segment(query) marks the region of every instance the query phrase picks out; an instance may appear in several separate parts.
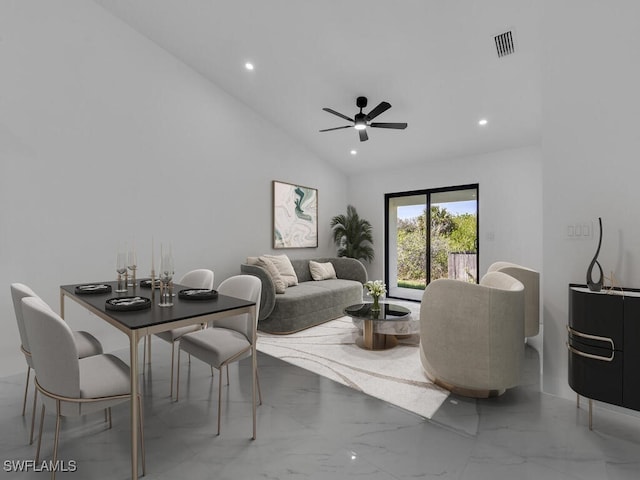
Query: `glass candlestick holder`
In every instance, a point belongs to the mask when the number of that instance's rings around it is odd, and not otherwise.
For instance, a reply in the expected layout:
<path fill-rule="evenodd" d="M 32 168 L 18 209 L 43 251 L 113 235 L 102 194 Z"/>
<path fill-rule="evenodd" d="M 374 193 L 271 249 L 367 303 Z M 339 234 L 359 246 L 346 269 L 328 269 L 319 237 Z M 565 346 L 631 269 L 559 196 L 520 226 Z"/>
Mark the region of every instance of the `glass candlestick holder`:
<path fill-rule="evenodd" d="M 173 297 L 172 293 L 173 289 L 173 285 L 171 281 L 164 280 L 160 279 L 160 302 L 158 305 L 161 307 L 169 307 L 173 306 Z"/>

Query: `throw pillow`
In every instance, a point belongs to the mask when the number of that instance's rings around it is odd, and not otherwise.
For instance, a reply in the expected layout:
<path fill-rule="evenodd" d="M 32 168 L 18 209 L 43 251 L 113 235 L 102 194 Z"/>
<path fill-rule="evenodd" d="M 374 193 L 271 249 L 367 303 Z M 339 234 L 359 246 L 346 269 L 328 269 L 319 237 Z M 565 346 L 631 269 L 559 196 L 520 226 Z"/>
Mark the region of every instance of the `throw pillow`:
<path fill-rule="evenodd" d="M 256 261 L 255 265 L 259 266 L 263 268 L 267 271 L 271 278 L 274 284 L 276 294 L 281 294 L 285 292 L 286 285 L 274 263 L 270 259 L 260 256 Z"/>
<path fill-rule="evenodd" d="M 290 260 L 287 255 L 264 255 L 263 257 L 270 259 L 274 263 L 286 285 L 287 286 L 293 286 L 298 284 L 298 279 Z"/>
<path fill-rule="evenodd" d="M 335 270 L 331 262 L 324 263 L 320 263 L 315 261 L 309 260 L 309 267 L 312 278 L 316 281 L 331 279 L 335 279 L 337 278 Z"/>

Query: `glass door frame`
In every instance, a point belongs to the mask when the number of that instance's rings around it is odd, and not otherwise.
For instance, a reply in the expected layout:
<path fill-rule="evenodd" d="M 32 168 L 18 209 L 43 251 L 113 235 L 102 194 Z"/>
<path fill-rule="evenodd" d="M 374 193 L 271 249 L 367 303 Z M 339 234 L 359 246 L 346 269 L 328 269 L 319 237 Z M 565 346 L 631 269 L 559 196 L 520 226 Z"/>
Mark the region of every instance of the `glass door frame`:
<path fill-rule="evenodd" d="M 467 184 L 445 187 L 389 193 L 385 194 L 385 210 L 384 214 L 385 222 L 385 228 L 384 249 L 385 257 L 384 268 L 385 282 L 388 287 L 387 290 L 390 291 L 390 286 L 389 282 L 390 276 L 390 257 L 389 252 L 390 248 L 389 233 L 389 203 L 392 198 L 415 196 L 422 195 L 426 195 L 426 209 L 427 213 L 426 224 L 426 236 L 425 240 L 426 254 L 426 268 L 425 275 L 426 285 L 430 284 L 431 278 L 431 223 L 430 219 L 431 205 L 431 195 L 444 192 L 448 192 L 460 190 L 476 190 L 476 272 L 478 272 L 476 283 L 479 283 L 480 249 L 479 233 L 480 217 L 480 200 L 479 183 Z M 388 294 L 388 298 L 392 298 L 404 300 L 415 300 Z"/>

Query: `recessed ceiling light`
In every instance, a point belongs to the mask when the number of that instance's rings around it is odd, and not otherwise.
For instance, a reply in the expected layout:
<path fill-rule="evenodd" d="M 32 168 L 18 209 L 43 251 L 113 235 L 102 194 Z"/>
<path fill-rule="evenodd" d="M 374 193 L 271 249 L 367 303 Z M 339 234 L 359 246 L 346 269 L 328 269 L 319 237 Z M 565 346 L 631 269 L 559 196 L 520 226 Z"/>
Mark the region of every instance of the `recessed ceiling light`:
<path fill-rule="evenodd" d="M 487 125 L 488 122 L 487 119 L 483 119 L 485 118 L 478 120 L 478 124 L 481 126 Z"/>
<path fill-rule="evenodd" d="M 351 150 L 350 153 L 352 155 L 356 155 L 357 153 L 357 151 L 355 150 Z"/>
<path fill-rule="evenodd" d="M 254 70 L 254 65 L 250 62 L 246 62 L 245 64 L 245 68 L 250 71 Z"/>

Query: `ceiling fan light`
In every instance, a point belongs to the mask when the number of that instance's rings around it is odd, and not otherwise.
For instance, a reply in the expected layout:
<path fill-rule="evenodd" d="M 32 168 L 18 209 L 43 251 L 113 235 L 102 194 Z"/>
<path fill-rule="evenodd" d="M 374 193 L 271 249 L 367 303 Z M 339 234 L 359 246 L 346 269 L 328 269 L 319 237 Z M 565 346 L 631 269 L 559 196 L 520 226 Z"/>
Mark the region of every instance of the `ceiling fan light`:
<path fill-rule="evenodd" d="M 391 108 L 391 104 L 385 101 L 379 103 L 369 114 L 365 114 L 362 110 L 366 107 L 367 103 L 366 97 L 358 97 L 356 103 L 361 112 L 355 114 L 352 118 L 339 112 L 327 107 L 322 108 L 322 110 L 348 121 L 350 125 L 319 130 L 323 132 L 343 129 L 352 127 L 358 131 L 358 136 L 361 142 L 368 141 L 367 127 L 373 127 L 391 129 L 405 129 L 408 123 L 371 122 L 371 120 Z"/>

